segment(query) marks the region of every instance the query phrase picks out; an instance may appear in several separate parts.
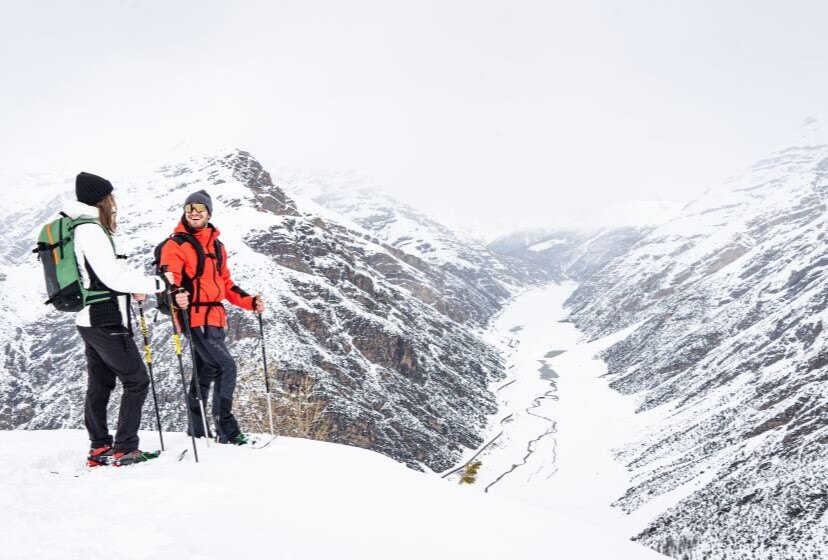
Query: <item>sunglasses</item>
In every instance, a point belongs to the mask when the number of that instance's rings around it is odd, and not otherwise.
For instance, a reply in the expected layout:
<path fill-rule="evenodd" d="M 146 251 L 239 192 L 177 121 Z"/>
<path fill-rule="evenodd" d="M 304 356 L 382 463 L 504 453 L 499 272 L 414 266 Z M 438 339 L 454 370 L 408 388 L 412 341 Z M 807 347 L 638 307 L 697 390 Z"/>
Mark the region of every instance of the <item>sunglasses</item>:
<path fill-rule="evenodd" d="M 195 211 L 200 213 L 207 212 L 208 209 L 206 204 L 200 203 L 189 203 L 184 206 L 185 213 L 189 213 Z"/>

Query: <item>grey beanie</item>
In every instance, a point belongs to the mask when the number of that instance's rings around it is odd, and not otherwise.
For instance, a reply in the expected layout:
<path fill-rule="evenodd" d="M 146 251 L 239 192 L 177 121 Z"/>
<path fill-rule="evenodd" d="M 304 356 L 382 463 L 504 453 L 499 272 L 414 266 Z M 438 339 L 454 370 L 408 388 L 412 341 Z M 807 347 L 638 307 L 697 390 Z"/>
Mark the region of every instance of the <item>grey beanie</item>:
<path fill-rule="evenodd" d="M 210 195 L 203 189 L 189 195 L 185 201 L 185 206 L 190 203 L 201 203 L 206 205 L 209 213 L 212 217 L 213 212 L 212 201 Z"/>

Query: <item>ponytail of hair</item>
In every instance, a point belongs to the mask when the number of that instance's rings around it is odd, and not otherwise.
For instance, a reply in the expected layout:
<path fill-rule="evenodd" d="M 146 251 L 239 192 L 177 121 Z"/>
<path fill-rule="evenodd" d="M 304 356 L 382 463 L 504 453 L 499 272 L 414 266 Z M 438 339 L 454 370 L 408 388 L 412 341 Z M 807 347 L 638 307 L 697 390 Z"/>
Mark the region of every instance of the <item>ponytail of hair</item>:
<path fill-rule="evenodd" d="M 111 193 L 96 204 L 99 212 L 99 220 L 104 227 L 112 234 L 114 234 L 117 228 L 116 219 L 116 202 L 115 198 Z"/>

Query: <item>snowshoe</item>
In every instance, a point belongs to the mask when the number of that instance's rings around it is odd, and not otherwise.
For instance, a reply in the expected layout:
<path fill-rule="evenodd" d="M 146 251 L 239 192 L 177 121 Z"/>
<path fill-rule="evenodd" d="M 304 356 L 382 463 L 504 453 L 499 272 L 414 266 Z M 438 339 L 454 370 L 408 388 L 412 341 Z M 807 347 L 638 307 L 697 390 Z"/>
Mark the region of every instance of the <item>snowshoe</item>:
<path fill-rule="evenodd" d="M 261 449 L 266 447 L 278 438 L 277 434 L 266 439 L 262 439 L 258 438 L 251 440 L 250 445 L 251 449 Z"/>
<path fill-rule="evenodd" d="M 90 467 L 106 466 L 112 463 L 114 454 L 114 448 L 110 445 L 106 445 L 96 448 L 90 450 L 87 459 L 87 466 Z"/>
<path fill-rule="evenodd" d="M 135 450 L 128 453 L 119 452 L 114 454 L 112 464 L 117 467 L 127 466 L 148 461 L 156 458 L 160 455 L 160 451 L 146 452 L 139 450 Z"/>

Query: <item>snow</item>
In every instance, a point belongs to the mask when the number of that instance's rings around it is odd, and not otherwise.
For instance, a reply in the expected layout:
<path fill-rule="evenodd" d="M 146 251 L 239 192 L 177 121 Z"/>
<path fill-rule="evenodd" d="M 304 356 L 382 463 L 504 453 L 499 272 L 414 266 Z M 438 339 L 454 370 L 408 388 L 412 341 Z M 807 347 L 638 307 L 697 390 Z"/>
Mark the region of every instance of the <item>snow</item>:
<path fill-rule="evenodd" d="M 603 227 L 641 226 L 661 225 L 677 217 L 681 209 L 682 204 L 676 201 L 654 200 L 632 200 L 623 203 L 597 209 L 589 216 L 589 222 L 595 225 Z"/>
<path fill-rule="evenodd" d="M 90 470 L 81 466 L 88 440 L 82 430 L 0 432 L 4 460 L 0 464 L 0 549 L 6 559 L 36 558 L 69 560 L 112 555 L 128 560 L 188 558 L 200 560 L 238 558 L 259 559 L 369 559 L 478 558 L 647 559 L 661 556 L 607 535 L 603 529 L 574 519 L 562 509 L 555 512 L 528 506 L 502 496 L 481 493 L 407 468 L 388 458 L 364 449 L 298 439 L 280 438 L 262 450 L 224 446 L 199 447 L 200 463 L 194 463 L 188 437 L 180 433 L 165 433 L 168 452 L 150 463 L 121 468 L 105 467 Z M 155 432 L 142 432 L 143 447 L 149 449 L 159 441 Z M 176 460 L 183 449 L 189 449 L 183 461 Z"/>
<path fill-rule="evenodd" d="M 555 246 L 560 245 L 567 243 L 567 240 L 554 239 L 549 240 L 534 244 L 529 247 L 528 246 L 528 250 L 534 252 L 542 252 L 547 250 Z"/>
<path fill-rule="evenodd" d="M 578 285 L 569 282 L 532 289 L 515 298 L 496 319 L 485 337 L 502 350 L 509 376 L 490 387 L 499 399 L 499 412 L 493 419 L 483 448 L 468 452 L 466 460 L 474 457 L 483 462 L 477 484 L 490 495 L 507 496 L 581 523 L 593 523 L 601 527 L 602 533 L 623 542 L 645 527 L 658 512 L 649 511 L 647 515 L 629 516 L 611 505 L 632 485 L 630 472 L 616 460 L 613 450 L 624 445 L 645 425 L 659 421 L 664 412 L 657 410 L 635 415 L 636 400 L 609 389 L 608 380 L 600 377 L 608 370 L 596 354 L 629 334 L 637 325 L 599 340 L 586 341 L 573 324 L 565 321 L 567 314 L 563 304 Z M 660 554 L 630 543 L 637 548 L 640 558 L 665 558 Z M 446 476 L 456 480 L 457 473 Z"/>

